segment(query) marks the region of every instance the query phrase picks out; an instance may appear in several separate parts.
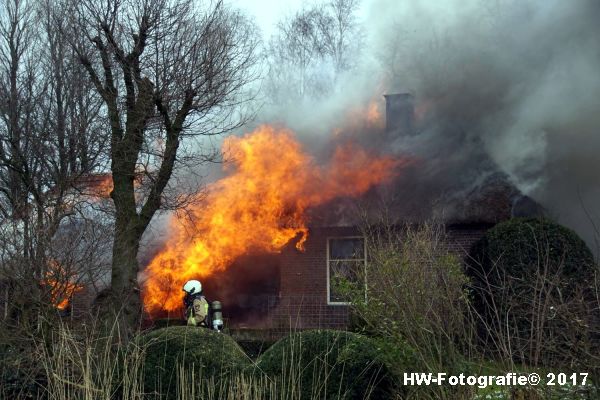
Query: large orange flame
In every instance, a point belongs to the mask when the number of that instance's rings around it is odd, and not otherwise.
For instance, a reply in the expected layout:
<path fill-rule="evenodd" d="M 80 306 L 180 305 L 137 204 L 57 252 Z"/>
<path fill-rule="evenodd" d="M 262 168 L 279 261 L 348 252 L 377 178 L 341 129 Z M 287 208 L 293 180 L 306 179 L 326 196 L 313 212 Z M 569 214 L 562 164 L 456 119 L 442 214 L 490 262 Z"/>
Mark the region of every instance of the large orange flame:
<path fill-rule="evenodd" d="M 328 166 L 321 167 L 305 153 L 291 131 L 263 125 L 253 132 L 242 137 L 230 137 L 225 140 L 222 150 L 233 157 L 232 163 L 226 165 L 227 176 L 209 186 L 206 196 L 201 205 L 191 210 L 191 217 L 186 224 L 172 217 L 169 224 L 169 237 L 162 251 L 154 257 L 146 269 L 147 279 L 144 286 L 143 298 L 146 309 L 151 313 L 162 310 L 173 311 L 181 308 L 182 286 L 188 279 L 202 279 L 228 267 L 236 258 L 251 251 L 277 252 L 294 237 L 301 236 L 296 247 L 300 248 L 307 237 L 308 230 L 304 213 L 307 208 L 319 205 L 341 196 L 356 196 L 365 192 L 375 184 L 389 180 L 395 173 L 398 161 L 384 157 L 372 157 L 363 150 L 350 145 L 337 148 Z"/>

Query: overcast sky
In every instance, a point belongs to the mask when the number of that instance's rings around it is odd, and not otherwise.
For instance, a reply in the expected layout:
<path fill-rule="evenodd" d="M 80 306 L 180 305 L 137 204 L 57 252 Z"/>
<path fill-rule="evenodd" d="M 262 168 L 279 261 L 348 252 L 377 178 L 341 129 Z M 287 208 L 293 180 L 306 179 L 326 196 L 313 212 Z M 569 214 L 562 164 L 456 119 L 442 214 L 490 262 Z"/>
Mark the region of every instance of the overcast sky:
<path fill-rule="evenodd" d="M 281 16 L 292 13 L 301 8 L 303 3 L 307 1 L 297 0 L 286 0 L 282 1 L 274 0 L 230 0 L 231 4 L 244 10 L 255 17 L 257 23 L 263 31 L 266 38 L 271 34 L 273 27 Z"/>
<path fill-rule="evenodd" d="M 265 38 L 270 36 L 276 23 L 284 16 L 289 15 L 302 8 L 303 5 L 306 6 L 316 3 L 316 1 L 299 0 L 230 0 L 230 4 L 247 11 L 251 15 L 255 17 L 257 23 L 262 30 Z M 364 15 L 365 10 L 367 5 L 371 3 L 371 0 L 363 0 L 360 14 Z M 322 1 L 318 3 L 324 3 Z"/>

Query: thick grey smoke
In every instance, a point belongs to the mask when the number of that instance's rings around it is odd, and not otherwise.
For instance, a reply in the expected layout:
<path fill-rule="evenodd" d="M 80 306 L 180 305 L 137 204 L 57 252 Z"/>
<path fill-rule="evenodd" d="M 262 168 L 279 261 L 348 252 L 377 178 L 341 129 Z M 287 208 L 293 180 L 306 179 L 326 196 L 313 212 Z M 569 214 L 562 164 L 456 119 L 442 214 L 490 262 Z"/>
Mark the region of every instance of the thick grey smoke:
<path fill-rule="evenodd" d="M 473 158 L 478 149 L 483 149 L 521 191 L 539 201 L 560 221 L 576 229 L 590 244 L 594 244 L 593 223 L 600 215 L 600 85 L 600 3 L 592 0 L 486 1 L 409 1 L 380 0 L 372 4 L 369 27 L 377 26 L 371 38 L 371 46 L 381 61 L 391 90 L 411 89 L 431 117 L 428 121 L 429 144 L 446 143 L 449 151 L 458 152 L 450 157 Z M 476 163 L 465 163 L 473 170 L 455 171 L 476 178 L 474 172 L 487 170 Z"/>
<path fill-rule="evenodd" d="M 407 154 L 421 159 L 422 163 L 405 178 L 402 201 L 419 205 L 440 202 L 451 208 L 452 201 L 460 203 L 480 186 L 502 175 L 522 192 L 542 204 L 554 218 L 576 230 L 595 248 L 594 222 L 600 224 L 600 44 L 600 2 L 592 0 L 500 0 L 492 1 L 470 0 L 426 1 L 375 0 L 368 3 L 364 28 L 366 42 L 359 67 L 339 80 L 330 96 L 296 103 L 291 107 L 267 107 L 262 114 L 262 121 L 279 120 L 299 132 L 306 142 L 318 147 L 324 143 L 323 134 L 342 124 L 350 108 L 386 93 L 409 91 L 415 95 L 417 120 L 415 136 L 397 137 L 390 146 L 397 154 Z M 442 213 L 453 213 L 446 208 Z"/>

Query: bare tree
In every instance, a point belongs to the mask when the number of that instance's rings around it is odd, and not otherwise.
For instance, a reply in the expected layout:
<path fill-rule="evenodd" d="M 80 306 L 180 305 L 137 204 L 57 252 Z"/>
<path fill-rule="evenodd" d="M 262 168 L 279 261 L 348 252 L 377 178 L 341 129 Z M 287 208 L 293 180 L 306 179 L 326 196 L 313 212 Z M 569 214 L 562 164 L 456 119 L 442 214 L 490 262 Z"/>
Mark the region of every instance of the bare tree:
<path fill-rule="evenodd" d="M 359 58 L 360 48 L 362 44 L 362 33 L 356 17 L 356 13 L 360 3 L 360 0 L 331 0 L 326 6 L 319 19 L 316 21 L 322 36 L 322 52 L 330 58 L 337 76 L 344 71 L 348 71 L 356 65 L 356 60 Z"/>
<path fill-rule="evenodd" d="M 359 5 L 359 0 L 333 0 L 302 10 L 278 23 L 276 32 L 271 39 L 268 51 L 270 70 L 267 82 L 270 93 L 275 101 L 303 98 L 309 96 L 317 96 L 329 93 L 341 73 L 351 70 L 356 64 L 355 60 L 358 60 L 362 42 L 361 30 L 355 15 Z"/>
<path fill-rule="evenodd" d="M 155 214 L 165 202 L 164 193 L 170 179 L 181 158 L 180 146 L 187 137 L 219 134 L 237 127 L 246 120 L 238 107 L 250 98 L 244 90 L 253 79 L 257 41 L 253 26 L 241 13 L 228 9 L 220 0 L 200 8 L 186 0 L 138 0 L 127 2 L 115 0 L 90 0 L 73 2 L 68 14 L 73 15 L 72 45 L 96 90 L 102 98 L 110 126 L 110 152 L 113 187 L 111 195 L 115 208 L 115 225 L 110 293 L 108 297 L 109 310 L 123 312 L 121 322 L 132 328 L 140 316 L 140 300 L 137 280 L 138 270 L 137 256 L 142 235 Z M 136 197 L 135 179 L 141 170 L 148 185 L 143 198 Z M 195 153 L 204 161 L 211 157 Z"/>
<path fill-rule="evenodd" d="M 69 194 L 79 178 L 99 168 L 104 159 L 105 139 L 98 135 L 103 125 L 98 120 L 99 98 L 89 91 L 89 84 L 81 79 L 83 70 L 62 34 L 55 28 L 52 17 L 56 12 L 48 1 L 43 3 L 24 0 L 11 0 L 0 4 L 0 119 L 0 221 L 4 229 L 0 233 L 1 267 L 9 276 L 21 278 L 21 291 L 38 305 L 51 304 L 39 286 L 48 272 L 51 241 L 65 217 L 73 213 L 74 197 Z"/>

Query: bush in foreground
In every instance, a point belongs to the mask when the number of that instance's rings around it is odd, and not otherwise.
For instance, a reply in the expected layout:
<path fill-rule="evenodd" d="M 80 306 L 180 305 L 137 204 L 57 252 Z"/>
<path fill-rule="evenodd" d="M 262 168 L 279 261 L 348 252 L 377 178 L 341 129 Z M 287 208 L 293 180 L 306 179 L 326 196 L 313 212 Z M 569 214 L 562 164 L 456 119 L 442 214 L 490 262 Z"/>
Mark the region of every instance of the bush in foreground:
<path fill-rule="evenodd" d="M 162 398 L 174 398 L 188 387 L 212 387 L 216 392 L 227 389 L 225 384 L 231 375 L 239 373 L 249 366 L 250 362 L 238 344 L 228 335 L 201 328 L 182 326 L 175 326 L 156 330 L 144 335 L 139 338 L 139 344 L 145 348 L 144 371 L 144 388 L 145 392 L 161 393 Z M 211 385 L 198 385 L 199 380 L 211 381 Z"/>
<path fill-rule="evenodd" d="M 338 399 L 388 398 L 394 387 L 395 378 L 390 369 L 390 354 L 377 341 L 355 333 L 329 330 L 316 330 L 296 333 L 280 340 L 260 356 L 257 365 L 259 370 L 280 382 L 297 382 L 293 387 L 279 389 L 295 391 L 301 399 L 324 398 Z M 410 349 L 405 349 L 404 353 L 394 352 L 408 364 L 412 362 Z"/>
<path fill-rule="evenodd" d="M 594 286 L 596 270 L 592 254 L 583 240 L 573 231 L 546 219 L 514 219 L 502 223 L 489 230 L 483 238 L 473 246 L 468 271 L 473 281 L 475 306 L 480 316 L 480 335 L 502 355 L 507 358 L 536 365 L 554 365 L 582 361 L 597 352 L 594 348 L 600 334 L 596 294 Z"/>
<path fill-rule="evenodd" d="M 462 360 L 463 349 L 468 347 L 472 326 L 467 318 L 468 300 L 465 290 L 468 279 L 459 258 L 447 250 L 449 240 L 444 226 L 435 222 L 427 222 L 419 225 L 366 224 L 362 227 L 369 257 L 369 261 L 360 278 L 346 286 L 355 329 L 383 337 L 399 346 L 406 343 L 416 350 L 420 363 L 428 366 L 427 370 L 445 371 Z M 365 296 L 365 281 L 367 292 Z"/>

